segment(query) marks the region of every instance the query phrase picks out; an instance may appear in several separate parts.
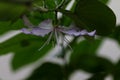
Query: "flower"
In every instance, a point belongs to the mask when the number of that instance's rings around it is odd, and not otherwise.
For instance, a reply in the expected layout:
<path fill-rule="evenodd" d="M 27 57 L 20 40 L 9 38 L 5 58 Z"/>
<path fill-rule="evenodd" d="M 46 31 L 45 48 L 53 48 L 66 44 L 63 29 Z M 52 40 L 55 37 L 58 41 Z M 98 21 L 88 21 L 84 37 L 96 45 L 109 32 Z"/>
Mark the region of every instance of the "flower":
<path fill-rule="evenodd" d="M 94 36 L 96 32 L 96 30 L 92 31 L 93 32 L 89 32 L 86 30 L 80 30 L 73 25 L 70 25 L 73 27 L 67 28 L 62 26 L 58 26 L 54 27 L 52 24 L 52 20 L 50 19 L 45 20 L 41 22 L 38 26 L 34 26 L 33 23 L 32 25 L 26 16 L 23 16 L 24 24 L 29 28 L 22 28 L 21 31 L 26 34 L 30 34 L 43 37 L 48 34 L 51 33 L 48 39 L 44 45 L 48 44 L 49 40 L 50 41 L 53 34 L 54 32 L 56 39 L 57 42 L 58 40 L 58 35 L 56 34 L 61 33 L 68 35 L 75 36 L 83 36 L 87 35 L 90 36 Z"/>
<path fill-rule="evenodd" d="M 56 32 L 61 32 L 68 35 L 75 36 L 82 36 L 86 35 L 90 36 L 94 36 L 96 32 L 96 30 L 92 31 L 93 32 L 89 32 L 86 30 L 80 30 L 74 27 L 70 28 L 60 27 L 62 26 L 53 27 L 52 22 L 52 20 L 48 19 L 49 20 L 45 20 L 42 22 L 36 27 L 30 23 L 26 16 L 24 16 L 24 20 L 23 18 L 25 25 L 29 28 L 24 28 L 23 27 L 22 32 L 26 34 L 30 34 L 38 36 L 42 36 L 43 37 L 51 32 L 58 31 Z"/>

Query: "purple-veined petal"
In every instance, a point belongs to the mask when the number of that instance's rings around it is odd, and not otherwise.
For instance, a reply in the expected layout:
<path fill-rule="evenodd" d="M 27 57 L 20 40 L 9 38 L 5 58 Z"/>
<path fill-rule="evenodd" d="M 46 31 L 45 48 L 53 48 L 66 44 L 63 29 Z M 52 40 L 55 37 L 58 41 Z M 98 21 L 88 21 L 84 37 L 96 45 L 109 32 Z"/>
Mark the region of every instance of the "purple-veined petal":
<path fill-rule="evenodd" d="M 35 28 L 27 29 L 28 28 L 24 28 L 23 27 L 22 32 L 26 34 L 30 34 L 38 36 L 42 36 L 43 37 L 48 34 L 53 30 L 49 29 L 44 29 L 36 27 Z"/>
<path fill-rule="evenodd" d="M 34 26 L 25 15 L 23 17 L 24 25 L 28 27 L 29 28 L 35 27 Z"/>
<path fill-rule="evenodd" d="M 62 30 L 60 31 L 68 35 L 79 36 L 80 33 L 73 29 L 74 30 L 70 29 L 71 30 Z"/>
<path fill-rule="evenodd" d="M 42 36 L 43 37 L 48 34 L 53 30 L 52 27 L 52 20 L 49 19 L 47 20 L 42 21 L 37 27 L 34 27 L 30 22 L 26 16 L 23 16 L 24 24 L 29 27 L 28 29 L 26 28 L 21 29 L 23 33 L 28 34 L 32 34 L 38 36 Z"/>
<path fill-rule="evenodd" d="M 42 21 L 38 26 L 39 28 L 48 29 L 52 29 L 53 28 L 52 21 L 51 19 L 49 19 Z"/>
<path fill-rule="evenodd" d="M 31 31 L 30 30 L 26 28 L 22 28 L 21 31 L 26 34 L 31 34 Z"/>
<path fill-rule="evenodd" d="M 96 32 L 96 30 L 92 31 L 93 32 L 89 32 L 86 30 L 81 30 L 81 31 L 75 28 L 74 30 L 74 28 L 70 29 L 61 28 L 58 30 L 68 35 L 77 36 L 82 36 L 86 35 L 90 36 L 94 36 Z"/>
<path fill-rule="evenodd" d="M 94 36 L 96 32 L 96 30 L 93 31 L 88 33 L 89 36 Z"/>
<path fill-rule="evenodd" d="M 48 34 L 53 30 L 49 29 L 44 29 L 36 27 L 37 28 L 33 28 L 31 31 L 32 34 L 38 36 L 42 36 L 43 37 Z"/>
<path fill-rule="evenodd" d="M 81 36 L 87 35 L 90 36 L 94 36 L 96 32 L 96 30 L 89 32 L 86 30 L 81 30 L 80 33 Z"/>

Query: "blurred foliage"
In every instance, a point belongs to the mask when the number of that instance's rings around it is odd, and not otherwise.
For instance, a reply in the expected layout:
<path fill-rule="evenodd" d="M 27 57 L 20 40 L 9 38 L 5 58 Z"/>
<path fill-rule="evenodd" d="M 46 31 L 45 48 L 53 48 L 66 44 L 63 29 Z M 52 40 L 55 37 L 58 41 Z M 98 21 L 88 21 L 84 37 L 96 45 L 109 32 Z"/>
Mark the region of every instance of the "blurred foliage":
<path fill-rule="evenodd" d="M 1 2 L 7 2 L 11 3 L 16 2 L 20 4 L 23 3 L 25 3 L 30 2 L 35 0 L 1 0 Z"/>
<path fill-rule="evenodd" d="M 33 79 L 38 80 L 64 80 L 64 75 L 63 74 L 62 67 L 60 65 L 48 62 L 43 64 L 41 65 L 43 66 L 38 67 L 28 79 L 25 80 L 35 80 Z"/>
<path fill-rule="evenodd" d="M 115 66 L 113 73 L 114 80 L 119 80 L 120 78 L 119 73 L 120 75 L 120 59 L 117 64 Z"/>
<path fill-rule="evenodd" d="M 95 39 L 97 38 L 85 36 L 84 37 L 85 40 L 78 42 L 76 41 L 81 38 L 75 36 L 71 42 L 71 47 L 73 48 L 73 52 L 72 50 L 70 55 L 69 62 L 64 64 L 63 66 L 50 62 L 46 62 L 33 71 L 33 73 L 26 79 L 29 80 L 68 80 L 70 75 L 76 70 L 80 69 L 93 74 L 88 80 L 104 80 L 104 79 L 108 74 L 112 74 L 114 78 L 114 80 L 120 80 L 119 73 L 120 75 L 120 61 L 116 64 L 114 64 L 110 61 L 104 58 L 100 57 L 96 55 L 99 48 L 104 38 L 109 37 L 116 40 L 120 43 L 120 26 L 116 25 L 116 18 L 114 13 L 106 4 L 110 1 L 108 0 L 75 0 L 74 4 L 70 10 L 66 10 L 67 5 L 72 1 L 70 0 L 1 0 L 0 3 L 0 35 L 1 35 L 11 30 L 19 30 L 25 27 L 26 27 L 23 23 L 22 17 L 23 15 L 27 15 L 29 20 L 35 25 L 37 26 L 38 24 L 44 20 L 48 19 L 52 19 L 53 23 L 57 21 L 60 26 L 64 26 L 68 27 L 71 23 L 76 25 L 78 29 L 79 28 L 82 29 L 86 29 L 89 31 L 96 30 L 96 35 L 100 37 L 100 38 Z M 41 58 L 54 48 L 52 45 L 52 42 L 43 48 L 39 52 L 38 50 L 44 43 L 48 38 L 50 36 L 41 37 L 30 35 L 26 35 L 21 33 L 17 35 L 8 40 L 3 42 L 4 43 L 0 43 L 0 55 L 4 55 L 8 53 L 9 52 L 14 52 L 14 56 L 11 63 L 13 70 L 17 70 L 22 67 L 29 64 L 34 62 Z M 55 12 L 60 12 L 62 13 L 62 17 L 56 21 L 56 16 Z M 67 55 L 68 50 L 70 49 L 66 48 L 60 51 L 60 55 L 61 54 Z M 64 58 L 63 56 L 62 59 L 66 62 Z M 57 56 L 54 57 L 58 57 L 58 54 Z"/>
<path fill-rule="evenodd" d="M 88 0 L 90 1 L 86 0 L 81 0 L 77 2 L 80 4 L 76 5 L 75 14 L 76 12 L 76 14 L 81 20 L 83 22 L 91 29 L 93 30 L 95 29 L 97 30 L 97 34 L 103 35 L 107 35 L 112 32 L 115 27 L 116 22 L 116 18 L 113 12 L 108 7 L 96 0 Z M 84 6 L 85 5 L 87 6 Z M 111 24 L 108 24 L 109 23 Z"/>
<path fill-rule="evenodd" d="M 120 43 L 120 25 L 116 26 L 116 27 L 114 31 L 110 36 L 110 38 L 116 39 L 115 40 L 119 43 Z"/>
<path fill-rule="evenodd" d="M 18 19 L 26 10 L 26 7 L 23 5 L 11 3 L 0 2 L 0 21 L 14 20 Z"/>
<path fill-rule="evenodd" d="M 106 74 L 104 73 L 97 73 L 95 74 L 90 78 L 87 80 L 104 80 L 106 76 Z"/>
<path fill-rule="evenodd" d="M 106 4 L 111 0 L 99 0 L 105 4 Z"/>
<path fill-rule="evenodd" d="M 48 52 L 50 52 L 48 51 L 52 48 L 52 44 L 50 44 L 42 49 L 43 50 L 39 51 L 38 50 L 40 47 L 41 46 L 43 45 L 45 40 L 47 39 L 45 38 L 33 36 L 31 35 L 27 36 L 24 34 L 20 34 L 16 36 L 15 37 L 8 40 L 6 42 L 0 43 L 0 55 L 2 55 L 12 51 L 13 52 L 15 52 L 14 59 L 13 57 L 12 64 L 14 70 L 15 68 L 15 70 L 29 63 L 33 62 L 37 60 Z"/>
<path fill-rule="evenodd" d="M 15 23 L 12 23 L 12 21 L 0 21 L 0 34 L 3 34 L 10 30 L 17 30 L 23 28 L 24 25 L 22 20 L 20 19 L 17 20 L 13 22 Z"/>

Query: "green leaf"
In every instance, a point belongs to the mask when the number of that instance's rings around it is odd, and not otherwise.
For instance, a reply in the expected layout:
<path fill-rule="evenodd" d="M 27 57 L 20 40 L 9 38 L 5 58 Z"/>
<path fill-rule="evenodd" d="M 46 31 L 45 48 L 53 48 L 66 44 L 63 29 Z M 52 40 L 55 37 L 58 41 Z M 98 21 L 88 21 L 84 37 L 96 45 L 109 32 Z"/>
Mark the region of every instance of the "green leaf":
<path fill-rule="evenodd" d="M 106 4 L 111 0 L 98 0 L 105 4 Z"/>
<path fill-rule="evenodd" d="M 0 43 L 0 55 L 6 54 L 6 53 L 10 52 L 14 52 L 15 54 L 12 61 L 12 66 L 14 70 L 15 70 L 23 66 L 33 62 L 39 59 L 44 55 L 49 52 L 49 51 L 52 47 L 52 44 L 50 44 L 46 46 L 41 50 L 40 51 L 38 50 L 44 43 L 47 39 L 47 37 L 45 38 L 38 37 L 30 35 L 20 34 L 10 39 L 3 43 Z"/>
<path fill-rule="evenodd" d="M 114 68 L 113 74 L 112 74 L 114 78 L 114 80 L 120 80 L 120 59 Z"/>
<path fill-rule="evenodd" d="M 24 23 L 23 23 L 22 19 L 19 19 L 13 22 L 9 21 L 0 21 L 0 35 L 1 35 L 11 30 L 19 30 L 23 28 L 24 27 Z"/>
<path fill-rule="evenodd" d="M 90 78 L 86 80 L 104 80 L 106 76 L 106 74 L 104 73 L 97 73 L 95 74 Z"/>
<path fill-rule="evenodd" d="M 116 42 L 117 40 L 120 45 L 120 25 L 116 27 L 114 31 L 110 36 L 110 38 L 112 38 L 116 40 Z"/>
<path fill-rule="evenodd" d="M 31 4 L 36 5 L 42 7 L 44 6 L 44 0 L 33 0 L 35 1 Z"/>
<path fill-rule="evenodd" d="M 38 67 L 28 79 L 25 80 L 64 80 L 63 77 L 62 67 L 59 65 L 52 63 L 49 62 L 42 64 L 42 66 Z"/>
<path fill-rule="evenodd" d="M 10 3 L 0 2 L 0 21 L 3 21 L 14 20 L 20 17 L 26 10 L 26 9 L 25 5 L 16 4 Z"/>
<path fill-rule="evenodd" d="M 48 9 L 54 9 L 59 5 L 62 0 L 45 0 L 45 4 Z"/>
<path fill-rule="evenodd" d="M 81 53 L 77 53 L 79 54 L 76 56 L 73 57 L 72 55 L 70 61 L 70 66 L 74 69 L 72 70 L 81 69 L 91 73 L 103 73 L 101 72 L 106 73 L 110 73 L 111 72 L 113 68 L 113 64 L 109 61 L 106 59 L 99 57 L 98 57 L 94 55 L 92 55 L 85 53 L 81 55 L 79 55 Z M 75 52 L 73 55 L 76 54 Z"/>
<path fill-rule="evenodd" d="M 5 33 L 6 32 L 7 32 L 11 30 L 18 30 L 23 28 L 24 26 L 23 21 L 20 19 L 17 20 L 12 23 L 10 22 L 12 21 L 0 21 L 0 35 Z"/>
<path fill-rule="evenodd" d="M 25 26 L 22 19 L 19 19 L 15 21 L 9 25 L 10 30 L 20 30 L 21 29 Z"/>
<path fill-rule="evenodd" d="M 86 54 L 95 55 L 97 51 L 98 50 L 100 45 L 102 42 L 102 40 L 95 40 L 91 42 L 87 40 L 85 40 L 81 41 L 81 42 L 77 44 L 73 44 L 72 47 L 73 47 L 73 51 L 71 55 L 70 60 L 74 60 L 78 59 L 81 55 Z M 74 46 L 75 46 L 75 47 L 74 48 Z"/>
<path fill-rule="evenodd" d="M 0 2 L 4 2 L 15 3 L 26 3 L 34 1 L 32 0 L 1 0 Z"/>
<path fill-rule="evenodd" d="M 4 22 L 6 21 L 0 21 L 0 35 L 10 30 L 11 29 L 9 25 L 10 25 L 10 22 L 8 21 Z"/>
<path fill-rule="evenodd" d="M 89 29 L 92 30 L 97 30 L 97 34 L 105 36 L 106 35 L 112 34 L 110 33 L 114 30 L 116 22 L 116 18 L 115 15 L 112 10 L 105 5 L 100 2 L 101 1 L 95 0 L 79 0 L 76 6 L 75 13 L 78 18 L 85 24 L 86 24 Z"/>
<path fill-rule="evenodd" d="M 82 53 L 83 54 L 88 53 L 86 54 L 91 54 L 91 55 L 96 53 L 96 52 L 100 45 L 102 41 L 103 40 L 97 40 L 91 41 L 91 42 L 87 40 L 84 40 L 79 43 L 75 45 L 73 45 L 73 50 L 74 50 L 71 56 L 75 55 L 73 56 L 78 55 L 79 52 L 81 56 Z M 74 48 L 74 46 L 75 46 L 75 47 Z"/>
<path fill-rule="evenodd" d="M 60 25 L 68 27 L 68 25 L 69 27 L 72 22 L 72 20 L 68 17 L 64 15 L 63 15 L 61 19 L 60 20 Z"/>
<path fill-rule="evenodd" d="M 73 22 L 71 18 L 65 15 L 62 15 L 62 18 L 60 18 L 60 25 L 67 26 L 65 27 L 71 26 L 69 25 Z M 69 0 L 65 0 L 64 5 L 63 3 L 62 9 L 65 9 L 71 1 Z M 73 4 L 71 9 L 70 10 L 70 11 L 74 11 L 76 5 L 76 1 L 75 0 L 74 4 Z"/>
<path fill-rule="evenodd" d="M 97 40 L 93 42 L 91 42 L 91 43 L 86 40 L 81 42 L 77 45 L 76 44 L 74 49 L 73 47 L 73 51 L 70 57 L 70 63 L 69 63 L 73 70 L 80 69 L 82 69 L 89 72 L 93 73 L 107 71 L 111 70 L 112 64 L 111 62 L 103 58 L 102 58 L 95 56 L 95 54 L 100 45 L 101 41 L 102 40 Z"/>
<path fill-rule="evenodd" d="M 65 9 L 71 1 L 72 0 L 65 0 L 62 6 L 62 9 Z"/>
<path fill-rule="evenodd" d="M 83 23 L 72 11 L 65 10 L 61 9 L 57 9 L 57 11 L 63 13 L 63 15 L 70 17 L 77 26 L 80 26 L 80 28 L 84 28 L 88 29 L 86 25 L 86 24 Z"/>

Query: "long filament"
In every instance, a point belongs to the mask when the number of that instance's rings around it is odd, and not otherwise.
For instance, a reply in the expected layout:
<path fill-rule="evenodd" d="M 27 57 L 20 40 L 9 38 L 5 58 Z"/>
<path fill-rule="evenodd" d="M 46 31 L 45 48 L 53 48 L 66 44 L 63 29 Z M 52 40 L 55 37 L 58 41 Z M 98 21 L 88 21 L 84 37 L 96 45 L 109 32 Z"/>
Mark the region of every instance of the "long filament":
<path fill-rule="evenodd" d="M 52 37 L 53 33 L 52 31 L 48 39 L 42 46 L 39 50 L 40 51 L 45 45 L 49 44 L 50 41 Z"/>
<path fill-rule="evenodd" d="M 69 45 L 69 40 L 65 37 L 64 36 L 64 40 L 69 48 L 73 51 L 72 47 Z"/>
<path fill-rule="evenodd" d="M 55 36 L 57 44 L 60 42 L 58 40 L 58 36 L 55 28 Z"/>

